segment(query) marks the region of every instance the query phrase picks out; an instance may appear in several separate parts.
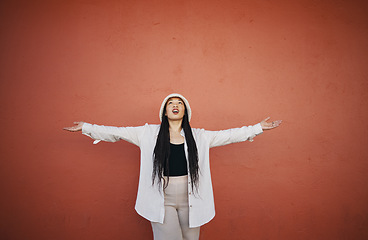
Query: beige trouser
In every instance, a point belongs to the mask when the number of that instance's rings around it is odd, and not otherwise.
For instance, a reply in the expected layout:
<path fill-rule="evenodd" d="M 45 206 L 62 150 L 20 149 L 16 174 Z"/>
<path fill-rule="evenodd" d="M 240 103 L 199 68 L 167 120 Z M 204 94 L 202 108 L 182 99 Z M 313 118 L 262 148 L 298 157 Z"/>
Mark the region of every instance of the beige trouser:
<path fill-rule="evenodd" d="M 189 228 L 189 217 L 188 194 L 188 176 L 182 176 L 178 177 L 170 177 L 168 187 L 164 190 L 165 196 L 165 215 L 163 224 L 155 222 L 151 222 L 152 227 L 154 236 L 154 240 L 198 240 L 199 238 L 200 227 L 193 228 Z"/>

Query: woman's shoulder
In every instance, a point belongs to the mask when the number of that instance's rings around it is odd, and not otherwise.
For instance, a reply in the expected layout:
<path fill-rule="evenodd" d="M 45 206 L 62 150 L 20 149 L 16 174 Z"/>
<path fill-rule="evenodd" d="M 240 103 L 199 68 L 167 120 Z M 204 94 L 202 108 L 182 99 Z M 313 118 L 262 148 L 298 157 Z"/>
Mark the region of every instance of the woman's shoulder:
<path fill-rule="evenodd" d="M 147 123 L 143 126 L 147 133 L 148 132 L 153 133 L 157 133 L 159 130 L 160 129 L 160 125 L 158 124 L 153 124 Z"/>
<path fill-rule="evenodd" d="M 147 123 L 143 126 L 145 127 L 152 128 L 152 129 L 156 129 L 160 127 L 160 125 L 158 124 L 153 124 Z"/>
<path fill-rule="evenodd" d="M 193 134 L 198 135 L 202 135 L 207 131 L 203 128 L 192 128 L 192 130 Z"/>

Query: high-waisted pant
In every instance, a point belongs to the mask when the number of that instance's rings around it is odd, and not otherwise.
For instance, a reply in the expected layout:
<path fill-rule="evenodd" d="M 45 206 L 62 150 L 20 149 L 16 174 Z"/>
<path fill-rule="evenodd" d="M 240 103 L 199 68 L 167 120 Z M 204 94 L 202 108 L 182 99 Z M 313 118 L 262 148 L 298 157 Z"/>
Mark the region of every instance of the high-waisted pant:
<path fill-rule="evenodd" d="M 168 187 L 164 190 L 165 200 L 165 215 L 163 224 L 155 222 L 151 222 L 152 228 L 153 230 L 154 240 L 199 240 L 200 227 L 193 228 L 189 228 L 188 184 L 188 176 L 181 176 L 179 177 L 170 177 Z"/>

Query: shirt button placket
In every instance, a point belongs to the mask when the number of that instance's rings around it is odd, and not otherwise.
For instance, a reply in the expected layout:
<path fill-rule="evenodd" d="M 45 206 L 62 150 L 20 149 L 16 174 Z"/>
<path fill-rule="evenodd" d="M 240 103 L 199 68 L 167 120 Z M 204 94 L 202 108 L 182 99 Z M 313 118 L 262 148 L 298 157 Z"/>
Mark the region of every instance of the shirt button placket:
<path fill-rule="evenodd" d="M 189 190 L 190 188 L 190 184 L 191 184 L 189 180 L 188 183 L 189 186 L 188 187 L 188 192 L 189 196 L 188 201 L 190 205 L 189 206 L 191 209 L 192 205 L 190 203 L 190 199 L 191 191 Z"/>

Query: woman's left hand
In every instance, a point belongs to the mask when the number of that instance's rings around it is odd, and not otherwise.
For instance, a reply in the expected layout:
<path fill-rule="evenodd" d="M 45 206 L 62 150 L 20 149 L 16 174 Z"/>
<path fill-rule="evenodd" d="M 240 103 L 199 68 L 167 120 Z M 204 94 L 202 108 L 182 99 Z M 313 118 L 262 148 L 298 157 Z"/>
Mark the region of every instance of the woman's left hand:
<path fill-rule="evenodd" d="M 260 123 L 263 130 L 268 130 L 278 127 L 282 122 L 282 120 L 278 120 L 270 122 L 266 122 L 271 118 L 269 117 L 265 119 Z"/>

